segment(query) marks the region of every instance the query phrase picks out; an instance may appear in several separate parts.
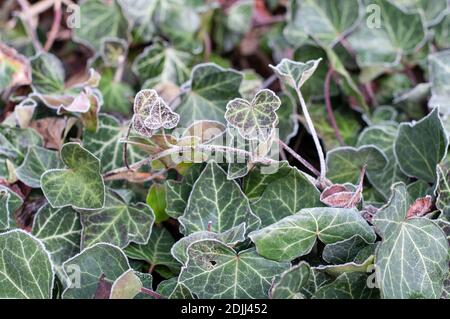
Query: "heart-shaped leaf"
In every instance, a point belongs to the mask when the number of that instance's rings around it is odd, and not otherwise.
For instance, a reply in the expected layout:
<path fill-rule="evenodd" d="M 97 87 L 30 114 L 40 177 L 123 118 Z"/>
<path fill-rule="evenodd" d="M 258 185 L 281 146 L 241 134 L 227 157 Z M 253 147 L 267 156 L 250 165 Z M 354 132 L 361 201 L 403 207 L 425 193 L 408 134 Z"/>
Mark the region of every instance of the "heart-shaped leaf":
<path fill-rule="evenodd" d="M 97 209 L 103 207 L 105 200 L 105 186 L 100 171 L 100 161 L 92 154 L 77 143 L 66 143 L 62 148 L 60 154 L 61 159 L 67 168 L 63 169 L 57 169 L 47 170 L 41 177 L 41 186 L 45 196 L 51 205 L 55 208 L 70 206 L 82 209 Z"/>
<path fill-rule="evenodd" d="M 45 249 L 43 244 L 33 236 L 21 230 L 13 230 L 8 232 L 0 234 L 0 298 L 44 299 L 49 299 L 52 295 L 54 276 L 54 272 L 49 253 Z"/>
<path fill-rule="evenodd" d="M 265 259 L 257 254 L 254 249 L 245 250 L 238 253 L 230 247 L 216 240 L 202 240 L 193 243 L 189 246 L 188 251 L 189 258 L 186 267 L 183 268 L 179 278 L 179 281 L 200 298 L 232 298 L 243 299 L 264 298 L 268 298 L 268 291 L 272 283 L 273 278 L 281 273 L 289 267 L 289 263 L 281 263 Z M 223 276 L 224 273 L 230 274 L 227 276 Z"/>
<path fill-rule="evenodd" d="M 270 295 L 271 299 L 305 299 L 305 296 L 300 292 L 302 287 L 306 286 L 308 282 L 311 273 L 310 266 L 305 262 L 300 262 L 299 264 L 282 273 L 278 279 L 273 285 L 270 291 Z"/>
<path fill-rule="evenodd" d="M 261 221 L 252 212 L 248 200 L 242 192 L 239 186 L 235 181 L 227 180 L 227 175 L 218 164 L 210 161 L 195 183 L 190 194 L 189 200 L 183 215 L 178 219 L 181 225 L 185 234 L 190 234 L 196 231 L 207 230 L 217 232 L 223 232 L 232 228 L 244 222 L 247 224 L 249 229 L 256 229 Z"/>
<path fill-rule="evenodd" d="M 240 98 L 232 100 L 227 104 L 225 118 L 230 125 L 236 128 L 242 137 L 251 140 L 257 140 L 266 141 L 272 134 L 278 119 L 276 112 L 282 103 L 273 91 L 266 89 L 257 92 L 251 102 Z"/>
<path fill-rule="evenodd" d="M 416 123 L 403 123 L 400 125 L 394 148 L 395 155 L 400 168 L 406 175 L 422 179 L 428 182 L 434 182 L 436 179 L 436 165 L 444 159 L 449 144 L 447 136 L 440 119 L 438 110 L 436 107 L 431 113 Z"/>
<path fill-rule="evenodd" d="M 439 298 L 442 293 L 444 279 L 449 270 L 449 260 L 447 239 L 441 228 L 431 219 L 416 217 L 407 219 L 407 212 L 413 201 L 408 193 L 404 183 L 398 183 L 393 186 L 391 200 L 375 215 L 374 224 L 383 239 L 377 250 L 375 264 L 377 282 L 380 287 L 382 298 Z"/>
<path fill-rule="evenodd" d="M 267 258 L 280 261 L 287 261 L 292 260 L 297 257 L 302 256 L 310 252 L 317 239 L 326 244 L 330 244 L 350 238 L 357 234 L 369 242 L 373 242 L 376 238 L 372 229 L 355 209 L 333 208 L 325 207 L 323 208 L 308 208 L 300 210 L 298 213 L 284 218 L 273 224 L 254 232 L 250 233 L 249 236 L 256 246 L 258 253 Z"/>
<path fill-rule="evenodd" d="M 101 209 L 92 211 L 81 212 L 81 221 L 83 226 L 82 239 L 82 248 L 89 247 L 97 243 L 105 242 L 110 243 L 121 248 L 125 247 L 131 242 L 142 244 L 147 243 L 154 220 L 154 214 L 150 207 L 143 203 L 131 204 L 126 203 L 116 194 L 110 191 L 106 195 L 105 204 Z"/>
<path fill-rule="evenodd" d="M 317 68 L 322 59 L 321 58 L 316 60 L 311 60 L 304 63 L 302 62 L 298 62 L 287 59 L 283 59 L 280 63 L 275 66 L 271 65 L 270 66 L 281 80 L 289 86 L 298 89 L 300 89 L 305 82 L 310 78 Z"/>

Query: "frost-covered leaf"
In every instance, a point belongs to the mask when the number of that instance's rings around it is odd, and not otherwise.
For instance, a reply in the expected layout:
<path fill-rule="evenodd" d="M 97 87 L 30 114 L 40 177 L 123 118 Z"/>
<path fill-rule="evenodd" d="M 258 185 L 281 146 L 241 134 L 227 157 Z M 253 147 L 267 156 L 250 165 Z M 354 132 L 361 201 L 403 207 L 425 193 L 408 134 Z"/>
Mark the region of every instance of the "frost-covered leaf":
<path fill-rule="evenodd" d="M 344 264 L 349 262 L 353 262 L 357 258 L 359 253 L 365 249 L 370 246 L 374 246 L 376 244 L 371 244 L 358 235 L 356 235 L 348 239 L 330 244 L 325 246 L 322 254 L 322 258 L 327 262 L 331 264 Z"/>
<path fill-rule="evenodd" d="M 400 168 L 406 175 L 422 179 L 428 182 L 434 182 L 436 179 L 436 166 L 445 156 L 448 146 L 448 139 L 440 118 L 438 109 L 436 107 L 431 113 L 416 123 L 403 123 L 400 125 L 394 148 L 395 155 Z"/>
<path fill-rule="evenodd" d="M 407 218 L 407 213 L 410 206 L 414 201 L 408 193 L 405 184 L 399 182 L 393 186 L 391 200 L 375 215 L 374 224 L 383 239 L 377 250 L 375 264 L 377 282 L 380 287 L 382 298 L 439 298 L 442 294 L 444 278 L 448 272 L 448 265 L 449 259 L 447 238 L 442 230 L 434 221 L 421 217 Z"/>
<path fill-rule="evenodd" d="M 436 190 L 438 196 L 437 197 L 436 205 L 438 209 L 440 209 L 444 215 L 448 218 L 450 218 L 450 170 L 447 168 L 439 165 L 437 166 L 438 186 Z"/>
<path fill-rule="evenodd" d="M 2 43 L 0 43 L 0 93 L 16 86 L 27 85 L 31 84 L 31 68 L 30 63 L 24 56 L 20 54 L 13 48 L 9 47 Z"/>
<path fill-rule="evenodd" d="M 47 204 L 40 208 L 34 218 L 32 229 L 31 233 L 43 243 L 50 255 L 54 266 L 59 273 L 62 263 L 80 252 L 80 242 L 82 226 L 81 225 L 78 213 L 70 207 L 60 208 L 53 208 L 48 204 Z"/>
<path fill-rule="evenodd" d="M 294 167 L 290 167 L 289 172 L 282 177 L 272 181 L 264 190 L 259 199 L 251 203 L 251 207 L 254 214 L 260 218 L 262 227 L 268 226 L 278 221 L 287 216 L 293 215 L 304 208 L 308 208 L 322 206 L 319 198 L 320 193 L 312 182 L 307 178 L 305 174 Z"/>
<path fill-rule="evenodd" d="M 358 148 L 348 147 L 342 147 L 334 149 L 327 154 L 326 165 L 327 163 L 327 177 L 335 183 L 349 183 L 356 184 L 362 168 L 367 165 L 366 169 L 368 173 L 375 170 L 380 170 L 385 168 L 387 163 L 386 155 L 377 147 L 373 146 L 363 146 Z"/>
<path fill-rule="evenodd" d="M 232 247 L 241 242 L 245 241 L 246 228 L 245 223 L 243 223 L 237 226 L 236 226 L 229 230 L 222 233 L 218 233 L 207 231 L 201 231 L 195 232 L 189 235 L 184 237 L 179 240 L 172 246 L 171 251 L 172 256 L 182 264 L 185 265 L 188 259 L 187 251 L 189 246 L 193 243 L 200 240 L 209 239 L 215 239 L 219 241 Z"/>
<path fill-rule="evenodd" d="M 144 260 L 158 271 L 158 267 L 164 266 L 175 272 L 179 272 L 179 265 L 172 255 L 170 251 L 175 242 L 175 240 L 167 229 L 161 226 L 154 225 L 152 229 L 148 242 L 143 244 L 135 244 L 133 243 L 126 247 L 125 254 L 130 258 L 138 260 Z"/>
<path fill-rule="evenodd" d="M 112 191 L 108 191 L 106 195 L 104 206 L 100 209 L 80 212 L 83 227 L 82 238 L 82 248 L 89 247 L 97 243 L 105 242 L 110 243 L 121 248 L 125 247 L 131 242 L 143 244 L 148 240 L 154 220 L 154 214 L 150 207 L 143 203 L 129 204 L 123 201 L 121 197 L 116 194 Z"/>
<path fill-rule="evenodd" d="M 257 249 L 258 253 L 265 257 L 275 260 L 292 260 L 297 257 L 302 256 L 310 252 L 317 239 L 326 244 L 330 244 L 350 238 L 356 235 L 360 236 L 369 242 L 375 241 L 375 235 L 372 229 L 355 209 L 349 209 L 325 207 L 323 208 L 308 208 L 300 210 L 298 213 L 284 218 L 273 224 L 254 232 L 250 233 L 249 236 L 255 244 Z"/>
<path fill-rule="evenodd" d="M 92 299 L 95 295 L 101 278 L 108 283 L 111 284 L 121 276 L 125 272 L 130 269 L 127 258 L 119 248 L 109 244 L 104 243 L 100 243 L 84 250 L 79 254 L 64 262 L 63 267 L 66 277 L 71 278 L 70 285 L 64 291 L 62 295 L 63 299 Z M 79 278 L 73 275 L 78 271 Z"/>
<path fill-rule="evenodd" d="M 152 88 L 157 84 L 166 83 L 168 82 L 177 85 L 181 85 L 189 79 L 190 69 L 193 58 L 188 52 L 176 50 L 176 49 L 163 42 L 157 42 L 146 48 L 134 61 L 132 68 L 141 80 L 144 88 Z"/>
<path fill-rule="evenodd" d="M 60 152 L 61 159 L 67 168 L 61 169 L 55 169 L 47 170 L 41 177 L 41 186 L 45 196 L 51 205 L 55 208 L 69 206 L 82 209 L 97 209 L 103 207 L 105 200 L 105 186 L 100 171 L 100 161 L 92 154 L 77 143 L 65 143 Z"/>
<path fill-rule="evenodd" d="M 190 90 L 183 97 L 176 111 L 181 115 L 180 124 L 185 127 L 197 120 L 213 120 L 225 123 L 224 115 L 226 110 L 226 105 L 230 100 L 239 96 L 239 89 L 243 77 L 242 73 L 229 69 L 224 69 L 213 63 L 208 63 L 204 64 L 198 64 L 192 71 L 190 79 Z"/>
<path fill-rule="evenodd" d="M 298 62 L 287 59 L 283 59 L 280 63 L 275 66 L 271 65 L 270 66 L 281 80 L 285 83 L 291 87 L 300 89 L 304 83 L 310 78 L 317 68 L 322 59 L 321 58 L 316 60 L 311 60 L 304 63 L 302 62 Z"/>
<path fill-rule="evenodd" d="M 216 162 L 210 162 L 203 171 L 193 186 L 186 208 L 183 215 L 179 219 L 185 234 L 190 234 L 196 231 L 209 230 L 216 232 L 223 232 L 232 228 L 245 221 L 249 229 L 256 229 L 261 221 L 252 212 L 248 200 L 235 181 L 227 179 L 226 173 Z"/>
<path fill-rule="evenodd" d="M 413 52 L 416 48 L 420 48 L 425 42 L 426 32 L 423 24 L 421 15 L 418 13 L 412 13 L 408 14 L 387 1 L 381 0 L 364 0 L 364 4 L 366 8 L 366 16 L 363 18 L 364 22 L 360 24 L 356 30 L 348 37 L 348 41 L 356 52 L 357 63 L 361 67 L 375 65 L 383 65 L 389 67 L 398 63 L 403 55 Z"/>
<path fill-rule="evenodd" d="M 102 172 L 106 172 L 124 166 L 122 154 L 123 154 L 123 144 L 119 141 L 126 133 L 126 127 L 120 125 L 119 121 L 110 115 L 100 114 L 98 120 L 98 128 L 96 132 L 85 131 L 83 137 L 83 146 L 94 155 L 100 159 Z M 129 163 L 134 163 L 144 158 L 144 153 L 140 151 L 136 146 L 128 145 L 127 150 L 127 156 Z"/>
<path fill-rule="evenodd" d="M 80 5 L 80 26 L 74 28 L 74 40 L 88 46 L 97 52 L 101 49 L 102 40 L 105 38 L 113 38 L 126 39 L 127 29 L 128 29 L 127 22 L 122 13 L 120 8 L 117 4 L 116 1 L 106 2 L 99 0 L 91 0 L 85 1 Z"/>
<path fill-rule="evenodd" d="M 265 259 L 257 254 L 254 249 L 245 250 L 238 253 L 230 247 L 216 240 L 202 240 L 193 243 L 189 246 L 188 251 L 189 258 L 186 267 L 183 268 L 179 278 L 179 281 L 200 298 L 232 298 L 243 299 L 266 298 L 273 279 L 289 267 L 289 263 L 281 263 Z"/>
<path fill-rule="evenodd" d="M 323 286 L 315 292 L 313 298 L 318 299 L 366 299 L 377 298 L 379 294 L 378 289 L 368 287 L 367 282 L 367 274 L 359 272 L 353 272 L 349 273 L 343 273 L 338 277 L 331 283 Z"/>
<path fill-rule="evenodd" d="M 375 188 L 385 199 L 389 198 L 391 186 L 397 182 L 408 182 L 408 177 L 401 171 L 394 154 L 394 143 L 397 136 L 398 128 L 397 126 L 389 125 L 374 125 L 363 130 L 359 136 L 357 146 L 370 145 L 376 146 L 383 152 L 387 159 L 387 164 L 383 169 L 372 170 L 367 173 L 367 176 L 370 182 Z"/>
<path fill-rule="evenodd" d="M 13 230 L 0 235 L 0 298 L 17 299 L 50 299 L 52 295 L 54 272 L 49 253 L 45 249 L 43 244 L 36 238 L 21 230 Z"/>
<path fill-rule="evenodd" d="M 300 291 L 302 287 L 307 285 L 311 271 L 309 265 L 304 262 L 300 262 L 298 265 L 294 266 L 281 274 L 277 281 L 273 285 L 270 291 L 270 295 L 271 299 L 305 299 L 305 297 Z"/>
<path fill-rule="evenodd" d="M 134 270 L 130 269 L 122 274 L 119 278 L 116 279 L 112 285 L 109 299 L 132 299 L 138 294 L 139 294 L 143 285 L 141 281 L 137 275 L 136 275 Z"/>
<path fill-rule="evenodd" d="M 439 107 L 439 111 L 441 114 L 448 135 L 450 135 L 450 86 L 450 51 L 444 51 L 431 54 L 428 57 L 431 86 L 431 97 L 428 102 L 429 108 Z"/>
<path fill-rule="evenodd" d="M 304 32 L 320 43 L 327 46 L 332 46 L 338 42 L 341 38 L 346 36 L 357 24 L 360 20 L 362 14 L 359 0 L 334 1 L 322 0 L 307 0 L 305 1 L 293 1 L 296 9 L 297 21 L 296 27 Z"/>
<path fill-rule="evenodd" d="M 60 167 L 61 165 L 57 152 L 43 148 L 39 146 L 34 146 L 29 148 L 26 156 L 21 166 L 16 169 L 15 173 L 19 180 L 28 186 L 35 188 L 39 188 L 41 175 L 46 171 L 50 169 L 55 169 Z"/>
<path fill-rule="evenodd" d="M 194 298 L 189 290 L 185 285 L 178 282 L 178 279 L 179 278 L 175 277 L 161 282 L 158 286 L 156 292 L 168 299 L 194 299 Z"/>
<path fill-rule="evenodd" d="M 448 2 L 445 0 L 388 0 L 392 3 L 397 6 L 401 9 L 408 13 L 420 13 L 424 17 L 427 26 L 435 25 L 440 22 L 445 15 L 448 14 Z"/>
<path fill-rule="evenodd" d="M 23 199 L 16 193 L 13 190 L 2 185 L 0 185 L 0 231 L 4 231 L 14 227 L 15 229 L 16 224 L 15 213 L 20 207 L 23 203 Z"/>
<path fill-rule="evenodd" d="M 236 128 L 242 137 L 251 140 L 260 140 L 265 141 L 271 136 L 278 119 L 276 112 L 280 106 L 281 102 L 277 95 L 273 91 L 266 89 L 257 92 L 251 102 L 240 98 L 234 99 L 228 102 L 225 117 L 229 125 Z"/>

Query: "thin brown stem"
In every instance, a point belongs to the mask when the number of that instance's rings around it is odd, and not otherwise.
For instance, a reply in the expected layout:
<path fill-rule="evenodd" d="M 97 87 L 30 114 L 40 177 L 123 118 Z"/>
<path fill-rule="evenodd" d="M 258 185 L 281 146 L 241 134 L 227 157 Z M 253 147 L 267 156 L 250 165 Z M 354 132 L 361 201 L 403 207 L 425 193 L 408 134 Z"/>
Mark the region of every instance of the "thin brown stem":
<path fill-rule="evenodd" d="M 53 45 L 54 42 L 59 32 L 61 22 L 62 18 L 62 5 L 61 0 L 54 0 L 54 15 L 52 25 L 47 38 L 44 48 L 45 51 L 49 51 Z"/>
<path fill-rule="evenodd" d="M 281 140 L 279 138 L 277 141 L 281 147 L 285 150 L 290 154 L 303 165 L 307 168 L 318 177 L 320 176 L 320 172 L 311 164 L 305 159 L 298 154 L 291 148 Z"/>
<path fill-rule="evenodd" d="M 341 146 L 342 146 L 346 145 L 344 141 L 337 125 L 336 119 L 333 112 L 330 95 L 330 86 L 331 78 L 334 73 L 334 69 L 330 66 L 328 71 L 326 75 L 324 86 L 324 93 L 325 101 L 328 117 L 328 119 L 334 131 L 336 138 Z"/>
<path fill-rule="evenodd" d="M 140 292 L 155 298 L 158 299 L 163 299 L 163 297 L 159 294 L 154 291 L 144 287 L 141 287 Z"/>

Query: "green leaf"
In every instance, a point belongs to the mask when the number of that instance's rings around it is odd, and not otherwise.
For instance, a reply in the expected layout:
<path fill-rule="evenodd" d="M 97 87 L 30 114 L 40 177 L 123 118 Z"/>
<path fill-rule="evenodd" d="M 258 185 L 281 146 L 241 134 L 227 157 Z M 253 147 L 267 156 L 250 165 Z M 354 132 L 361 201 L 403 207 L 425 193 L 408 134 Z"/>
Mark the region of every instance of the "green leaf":
<path fill-rule="evenodd" d="M 32 72 L 32 87 L 34 92 L 42 94 L 52 94 L 64 91 L 65 72 L 63 66 L 61 62 L 57 57 L 52 54 L 44 53 L 46 54 L 40 54 L 31 60 Z"/>
<path fill-rule="evenodd" d="M 63 267 L 66 277 L 71 279 L 70 284 L 64 291 L 62 295 L 63 299 L 93 299 L 97 290 L 101 277 L 104 276 L 104 280 L 111 284 L 121 276 L 125 272 L 130 269 L 127 258 L 119 248 L 109 244 L 103 243 L 99 243 L 82 251 L 81 253 L 64 262 Z"/>
<path fill-rule="evenodd" d="M 36 146 L 42 146 L 43 143 L 42 138 L 34 129 L 30 128 L 23 129 L 12 127 L 0 126 L 0 156 L 4 155 L 5 157 L 10 159 L 18 166 L 21 164 L 25 157 L 29 147 Z"/>
<path fill-rule="evenodd" d="M 390 67 L 400 62 L 401 57 L 406 54 L 411 53 L 425 44 L 426 33 L 422 21 L 421 15 L 417 13 L 408 14 L 395 6 L 388 1 L 380 0 L 365 0 L 363 4 L 367 7 L 366 15 L 363 19 L 365 23 L 361 23 L 358 27 L 348 38 L 349 43 L 356 52 L 357 63 L 361 67 L 381 64 L 385 66 Z"/>
<path fill-rule="evenodd" d="M 289 269 L 282 273 L 280 277 L 273 285 L 270 291 L 270 295 L 271 299 L 305 299 L 305 296 L 300 292 L 302 287 L 306 286 L 308 282 L 311 271 L 309 265 L 305 262 L 300 262 L 299 264 Z"/>
<path fill-rule="evenodd" d="M 23 203 L 23 198 L 10 189 L 0 184 L 0 231 L 7 230 L 16 226 L 16 218 L 15 213 L 20 207 Z"/>
<path fill-rule="evenodd" d="M 394 143 L 397 136 L 398 128 L 397 126 L 389 125 L 375 125 L 364 129 L 359 136 L 357 146 L 370 145 L 378 147 L 383 152 L 387 159 L 387 164 L 384 168 L 376 170 L 372 170 L 367 173 L 367 176 L 370 182 L 379 193 L 386 199 L 389 199 L 391 187 L 396 182 L 408 182 L 408 177 L 401 171 L 394 154 Z"/>
<path fill-rule="evenodd" d="M 436 205 L 439 210 L 448 218 L 450 218 L 450 169 L 447 168 L 440 165 L 438 165 L 437 168 L 438 182 L 438 186 L 436 190 L 437 194 L 437 198 Z"/>
<path fill-rule="evenodd" d="M 80 26 L 74 28 L 73 37 L 75 41 L 88 46 L 97 52 L 100 50 L 103 39 L 108 38 L 112 38 L 127 39 L 127 22 L 122 13 L 119 6 L 113 1 L 109 3 L 99 0 L 91 0 L 85 1 L 80 5 L 80 18 L 79 16 Z"/>
<path fill-rule="evenodd" d="M 450 79 L 450 51 L 444 51 L 428 55 L 428 58 L 431 87 L 431 97 L 428 102 L 428 106 L 431 108 L 435 107 L 439 107 L 439 111 L 442 115 L 442 119 L 446 127 L 447 135 L 450 135 L 450 87 L 449 83 Z"/>
<path fill-rule="evenodd" d="M 190 90 L 183 97 L 177 109 L 181 117 L 180 124 L 185 127 L 198 120 L 213 120 L 225 123 L 224 115 L 226 110 L 226 105 L 230 100 L 239 96 L 239 89 L 243 77 L 242 73 L 236 71 L 231 69 L 224 69 L 213 63 L 208 63 L 204 64 L 199 64 L 194 67 L 191 74 L 190 83 Z"/>
<path fill-rule="evenodd" d="M 239 1 L 234 3 L 228 8 L 226 24 L 227 24 L 227 28 L 234 32 L 241 34 L 247 33 L 250 29 L 252 25 L 251 25 L 253 14 L 253 2 L 250 0 Z"/>
<path fill-rule="evenodd" d="M 61 163 L 59 159 L 57 151 L 48 150 L 44 148 L 37 146 L 33 146 L 28 149 L 27 154 L 21 166 L 16 169 L 15 173 L 19 180 L 28 186 L 35 188 L 40 188 L 40 178 L 44 172 L 50 169 L 55 169 L 60 167 Z"/>
<path fill-rule="evenodd" d="M 269 289 L 272 283 L 273 278 L 281 273 L 289 267 L 289 263 L 280 263 L 265 259 L 259 256 L 254 249 L 245 250 L 238 253 L 230 247 L 216 240 L 203 240 L 192 243 L 189 247 L 188 252 L 189 258 L 186 267 L 182 271 L 179 277 L 179 282 L 187 286 L 190 291 L 197 295 L 200 299 L 209 298 L 213 299 L 222 298 L 248 299 L 261 298 L 267 298 Z"/>
<path fill-rule="evenodd" d="M 85 129 L 83 136 L 83 146 L 95 156 L 99 158 L 101 163 L 102 172 L 106 172 L 124 166 L 122 154 L 123 154 L 123 144 L 119 141 L 126 133 L 127 128 L 121 125 L 117 119 L 109 115 L 104 114 L 100 114 L 98 120 L 98 128 L 96 132 L 90 132 Z M 135 163 L 144 158 L 144 153 L 135 146 L 133 145 L 128 145 L 127 150 L 128 154 L 127 155 L 129 163 Z"/>
<path fill-rule="evenodd" d="M 51 205 L 55 208 L 70 206 L 82 209 L 97 209 L 103 207 L 105 200 L 105 186 L 100 171 L 100 161 L 91 153 L 82 147 L 77 143 L 65 143 L 60 152 L 61 159 L 68 168 L 47 170 L 41 177 L 41 186 L 45 196 Z"/>
<path fill-rule="evenodd" d="M 326 161 L 327 167 L 327 177 L 335 183 L 349 183 L 356 184 L 361 171 L 364 165 L 367 165 L 367 171 L 370 172 L 376 170 L 381 170 L 385 168 L 387 164 L 387 160 L 386 156 L 378 147 L 372 146 L 363 146 L 358 148 L 348 147 L 340 147 L 328 152 Z"/>
<path fill-rule="evenodd" d="M 177 85 L 181 85 L 189 79 L 190 69 L 190 65 L 192 65 L 193 57 L 187 52 L 177 50 L 171 47 L 166 42 L 156 42 L 144 50 L 134 61 L 132 67 L 134 73 L 136 73 L 143 83 L 143 88 L 151 88 L 158 84 L 170 83 Z"/>
<path fill-rule="evenodd" d="M 303 172 L 292 166 L 289 173 L 278 179 L 273 181 L 266 187 L 258 200 L 251 203 L 253 213 L 261 219 L 261 227 L 265 227 L 278 221 L 287 216 L 293 215 L 304 208 L 318 207 L 322 206 L 320 199 L 320 193 L 313 183 L 309 180 Z"/>
<path fill-rule="evenodd" d="M 216 233 L 208 231 L 201 231 L 195 232 L 189 235 L 184 237 L 179 240 L 172 246 L 171 251 L 172 256 L 182 264 L 185 265 L 188 260 L 188 255 L 187 251 L 189 246 L 193 243 L 200 240 L 209 239 L 215 239 L 231 247 L 245 240 L 246 228 L 245 222 L 229 230 L 222 233 Z"/>
<path fill-rule="evenodd" d="M 178 279 L 179 278 L 175 277 L 161 282 L 158 286 L 156 292 L 168 299 L 194 299 L 194 298 L 188 288 L 184 285 L 178 282 Z"/>
<path fill-rule="evenodd" d="M 441 48 L 450 48 L 450 39 L 449 35 L 450 25 L 450 16 L 448 13 L 443 19 L 434 29 L 434 38 L 437 45 Z"/>
<path fill-rule="evenodd" d="M 43 299 L 50 299 L 52 295 L 52 291 L 54 278 L 54 273 L 49 254 L 45 249 L 43 244 L 33 236 L 21 230 L 13 230 L 0 235 L 0 257 L 0 298 Z"/>
<path fill-rule="evenodd" d="M 245 222 L 250 230 L 257 228 L 260 222 L 258 218 L 252 213 L 248 200 L 241 190 L 238 184 L 232 180 L 228 180 L 226 172 L 215 162 L 210 162 L 203 171 L 193 186 L 186 208 L 183 215 L 178 219 L 181 225 L 185 234 L 190 234 L 196 231 L 205 230 L 210 230 L 214 232 L 223 232 Z"/>
<path fill-rule="evenodd" d="M 308 0 L 304 1 L 294 1 L 297 12 L 297 22 L 296 27 L 304 32 L 321 44 L 332 47 L 342 38 L 346 36 L 356 25 L 361 19 L 361 12 L 358 0 L 335 1 L 321 0 Z"/>
<path fill-rule="evenodd" d="M 130 102 L 134 94 L 134 90 L 128 83 L 124 82 L 114 82 L 114 75 L 111 70 L 107 69 L 102 74 L 99 84 L 99 89 L 102 93 L 104 102 L 104 105 L 102 105 L 102 111 L 107 112 L 119 112 L 128 115 L 131 109 L 130 106 Z"/>
<path fill-rule="evenodd" d="M 404 11 L 408 13 L 420 13 L 424 18 L 427 26 L 435 25 L 440 22 L 445 15 L 448 14 L 448 2 L 445 0 L 390 0 L 393 4 L 397 6 Z"/>
<path fill-rule="evenodd" d="M 47 204 L 40 208 L 34 218 L 32 229 L 31 233 L 43 243 L 50 255 L 52 262 L 59 274 L 63 262 L 80 252 L 80 242 L 82 226 L 81 225 L 78 213 L 70 207 L 60 208 L 53 208 L 48 204 Z"/>
<path fill-rule="evenodd" d="M 440 118 L 437 107 L 428 115 L 416 123 L 403 123 L 400 125 L 394 148 L 395 155 L 400 168 L 406 175 L 424 180 L 428 182 L 434 182 L 436 179 L 436 166 L 440 161 L 444 159 L 448 146 L 448 140 Z"/>
<path fill-rule="evenodd" d="M 129 258 L 146 261 L 148 263 L 153 267 L 162 266 L 168 267 L 172 272 L 179 273 L 179 263 L 175 260 L 170 251 L 175 242 L 175 240 L 167 229 L 161 226 L 154 225 L 152 229 L 148 242 L 144 244 L 135 244 L 133 243 L 126 247 L 125 253 Z"/>
<path fill-rule="evenodd" d="M 280 261 L 287 261 L 309 253 L 318 239 L 325 244 L 330 244 L 350 238 L 357 234 L 369 242 L 375 241 L 375 235 L 372 229 L 355 209 L 346 209 L 326 207 L 323 208 L 309 208 L 300 210 L 298 213 L 284 218 L 273 224 L 254 232 L 250 233 L 249 236 L 256 246 L 258 253 L 267 258 Z"/>
<path fill-rule="evenodd" d="M 83 248 L 89 247 L 97 243 L 104 242 L 110 243 L 121 248 L 125 247 L 131 242 L 142 244 L 146 243 L 149 237 L 154 220 L 154 214 L 150 207 L 143 203 L 129 204 L 123 201 L 121 197 L 116 194 L 112 191 L 107 192 L 104 206 L 99 210 L 80 212 L 82 225 L 83 225 L 82 244 Z"/>
<path fill-rule="evenodd" d="M 134 270 L 130 269 L 122 274 L 119 278 L 116 279 L 112 285 L 109 299 L 132 299 L 139 294 L 143 285 L 140 279 L 136 274 Z"/>
<path fill-rule="evenodd" d="M 356 235 L 348 239 L 327 245 L 325 247 L 322 254 L 322 258 L 327 262 L 331 264 L 343 264 L 353 262 L 357 259 L 359 254 L 364 250 L 372 246 L 376 245 L 368 243 L 365 239 L 358 235 Z"/>
<path fill-rule="evenodd" d="M 306 63 L 301 62 L 297 62 L 287 59 L 283 59 L 280 63 L 275 66 L 269 65 L 274 71 L 281 80 L 289 86 L 293 88 L 300 89 L 305 82 L 310 78 L 317 68 L 322 59 L 318 58 L 320 59 L 307 61 Z"/>
<path fill-rule="evenodd" d="M 318 299 L 369 299 L 378 297 L 379 291 L 375 288 L 369 288 L 367 284 L 367 276 L 365 273 L 357 272 L 352 272 L 350 273 L 344 273 L 337 277 L 336 280 L 329 284 L 323 286 L 317 290 L 313 297 L 313 298 Z"/>
<path fill-rule="evenodd" d="M 272 134 L 278 119 L 276 112 L 279 108 L 281 104 L 281 101 L 273 91 L 266 89 L 257 92 L 251 102 L 240 98 L 234 99 L 228 102 L 225 117 L 229 125 L 237 129 L 240 135 L 245 139 L 266 141 Z"/>
<path fill-rule="evenodd" d="M 279 138 L 286 143 L 287 143 L 297 135 L 299 128 L 299 123 L 296 117 L 296 112 L 297 106 L 294 100 L 288 95 L 282 92 L 279 97 L 280 97 L 282 107 L 281 107 L 276 111 L 279 121 L 277 126 Z"/>
<path fill-rule="evenodd" d="M 405 184 L 398 183 L 393 186 L 391 200 L 375 215 L 374 224 L 383 239 L 377 250 L 375 263 L 376 277 L 383 298 L 439 298 L 442 294 L 444 278 L 448 272 L 448 264 L 449 260 L 447 239 L 441 228 L 433 221 L 423 217 L 406 219 L 408 209 L 414 200 L 407 192 Z"/>
<path fill-rule="evenodd" d="M 153 184 L 149 189 L 146 199 L 146 203 L 150 206 L 154 213 L 155 217 L 155 223 L 159 224 L 160 223 L 170 218 L 166 211 L 166 189 L 164 185 L 158 184 Z"/>
<path fill-rule="evenodd" d="M 173 218 L 177 218 L 183 215 L 185 209 L 193 186 L 196 181 L 205 167 L 201 164 L 195 164 L 187 170 L 182 180 L 180 181 L 169 180 L 165 183 L 166 187 L 166 212 L 169 216 Z"/>

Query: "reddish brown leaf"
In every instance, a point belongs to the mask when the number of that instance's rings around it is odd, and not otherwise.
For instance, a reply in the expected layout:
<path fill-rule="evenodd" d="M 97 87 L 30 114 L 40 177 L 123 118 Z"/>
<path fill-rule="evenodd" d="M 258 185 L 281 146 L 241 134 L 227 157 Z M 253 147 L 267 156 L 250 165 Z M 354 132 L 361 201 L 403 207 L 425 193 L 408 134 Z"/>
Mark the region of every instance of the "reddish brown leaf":
<path fill-rule="evenodd" d="M 105 276 L 103 273 L 99 279 L 99 281 L 96 292 L 95 291 L 94 299 L 109 299 L 111 291 L 112 285 L 113 284 L 105 280 Z"/>
<path fill-rule="evenodd" d="M 417 199 L 409 208 L 407 212 L 406 219 L 407 219 L 415 217 L 419 217 L 423 216 L 429 212 L 430 212 L 432 205 L 432 199 L 430 195 L 425 196 L 425 197 Z"/>
<path fill-rule="evenodd" d="M 28 85 L 31 83 L 31 68 L 30 63 L 27 58 L 20 54 L 14 49 L 0 43 L 0 68 L 5 74 L 9 74 L 9 81 L 5 85 L 5 87 L 0 87 L 0 91 L 9 89 L 15 87 L 15 86 Z"/>

